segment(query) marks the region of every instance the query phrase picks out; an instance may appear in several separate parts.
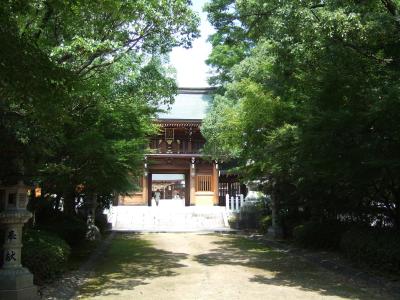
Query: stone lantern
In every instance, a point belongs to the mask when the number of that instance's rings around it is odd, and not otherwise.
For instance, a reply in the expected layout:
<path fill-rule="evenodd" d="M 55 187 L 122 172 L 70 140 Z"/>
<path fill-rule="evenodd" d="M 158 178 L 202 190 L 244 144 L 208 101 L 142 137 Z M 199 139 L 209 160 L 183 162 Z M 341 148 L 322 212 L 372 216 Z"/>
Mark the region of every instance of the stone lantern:
<path fill-rule="evenodd" d="M 257 187 L 257 185 L 260 183 L 257 181 L 250 181 L 246 183 L 246 186 L 248 190 L 247 194 L 245 198 L 245 202 L 250 203 L 258 202 L 259 200 L 263 198 L 260 196 L 260 192 L 256 191 Z"/>
<path fill-rule="evenodd" d="M 28 199 L 28 193 L 29 187 L 25 186 L 21 180 L 17 185 L 8 187 L 0 187 L 0 223 L 3 227 L 5 233 L 3 249 L 3 266 L 0 270 L 0 299 L 38 299 L 37 288 L 33 284 L 33 276 L 29 270 L 21 266 L 22 231 L 23 224 L 31 218 L 32 214 L 26 210 Z"/>

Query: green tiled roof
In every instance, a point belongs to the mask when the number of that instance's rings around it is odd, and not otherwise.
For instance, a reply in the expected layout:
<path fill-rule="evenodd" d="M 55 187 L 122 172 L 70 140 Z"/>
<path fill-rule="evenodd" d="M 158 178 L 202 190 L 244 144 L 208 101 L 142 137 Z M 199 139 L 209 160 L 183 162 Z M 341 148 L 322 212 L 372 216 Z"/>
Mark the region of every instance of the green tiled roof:
<path fill-rule="evenodd" d="M 211 100 L 210 89 L 193 89 L 187 88 L 185 89 L 181 88 L 179 92 L 175 99 L 175 101 L 167 112 L 158 114 L 158 119 L 181 119 L 188 120 L 195 119 L 195 120 L 204 118 Z"/>

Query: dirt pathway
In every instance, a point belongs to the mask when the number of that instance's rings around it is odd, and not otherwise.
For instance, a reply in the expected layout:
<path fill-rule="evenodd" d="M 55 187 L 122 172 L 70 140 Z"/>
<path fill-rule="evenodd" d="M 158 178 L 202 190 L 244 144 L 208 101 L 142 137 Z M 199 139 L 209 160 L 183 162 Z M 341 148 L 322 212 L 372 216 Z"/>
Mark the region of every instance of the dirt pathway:
<path fill-rule="evenodd" d="M 98 263 L 94 277 L 89 279 L 82 288 L 77 299 L 172 299 L 230 299 L 366 299 L 396 299 L 396 297 L 368 287 L 313 265 L 299 258 L 278 250 L 274 250 L 241 236 L 215 234 L 173 233 L 163 234 L 119 234 L 114 240 L 109 250 Z"/>

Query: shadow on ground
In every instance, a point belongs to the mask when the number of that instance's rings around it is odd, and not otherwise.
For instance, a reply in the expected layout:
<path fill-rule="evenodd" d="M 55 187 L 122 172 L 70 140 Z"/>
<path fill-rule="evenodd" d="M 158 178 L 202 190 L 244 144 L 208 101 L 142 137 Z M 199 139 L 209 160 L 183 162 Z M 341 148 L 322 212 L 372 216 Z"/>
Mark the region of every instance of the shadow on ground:
<path fill-rule="evenodd" d="M 132 290 L 139 285 L 145 285 L 147 280 L 157 277 L 166 276 L 174 276 L 178 274 L 173 269 L 187 267 L 179 262 L 187 257 L 187 254 L 170 252 L 154 248 L 150 242 L 141 238 L 139 234 L 125 233 L 121 233 L 116 236 L 111 245 L 95 269 L 95 274 L 87 281 L 80 290 L 80 298 L 88 298 L 101 295 L 118 295 L 118 290 Z"/>
<path fill-rule="evenodd" d="M 229 265 L 239 265 L 247 267 L 261 269 L 272 273 L 270 276 L 266 275 L 256 275 L 249 280 L 260 284 L 293 287 L 301 290 L 317 292 L 323 296 L 335 296 L 352 299 L 360 299 L 364 300 L 379 299 L 399 299 L 398 295 L 388 295 L 382 291 L 374 290 L 372 294 L 370 289 L 366 286 L 362 286 L 350 279 L 339 276 L 325 269 L 320 268 L 311 264 L 300 257 L 294 256 L 287 253 L 283 250 L 272 249 L 256 241 L 240 236 L 228 235 L 224 238 L 214 242 L 217 247 L 209 252 L 199 255 L 194 258 L 199 263 L 209 266 L 213 266 L 222 264 Z"/>

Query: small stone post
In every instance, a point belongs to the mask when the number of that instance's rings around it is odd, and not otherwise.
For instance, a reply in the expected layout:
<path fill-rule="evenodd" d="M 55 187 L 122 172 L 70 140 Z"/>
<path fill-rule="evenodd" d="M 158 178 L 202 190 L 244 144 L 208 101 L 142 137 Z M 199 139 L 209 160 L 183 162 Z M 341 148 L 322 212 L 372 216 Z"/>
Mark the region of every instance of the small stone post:
<path fill-rule="evenodd" d="M 242 207 L 244 203 L 244 198 L 243 194 L 241 194 L 239 195 L 240 199 L 240 207 Z"/>
<path fill-rule="evenodd" d="M 229 211 L 230 209 L 230 201 L 229 194 L 226 194 L 226 210 Z"/>
<path fill-rule="evenodd" d="M 0 213 L 0 222 L 3 226 L 5 230 L 5 235 L 3 249 L 3 258 L 4 264 L 0 271 L 0 299 L 4 300 L 13 299 L 23 300 L 26 299 L 38 299 L 37 288 L 33 284 L 33 276 L 29 270 L 21 266 L 22 234 L 22 227 L 33 215 L 26 210 L 28 199 L 27 195 L 29 188 L 20 181 L 17 185 L 9 187 L 0 187 L 0 190 L 3 190 L 1 202 L 3 210 Z"/>
<path fill-rule="evenodd" d="M 239 203 L 239 197 L 237 194 L 235 197 L 235 210 L 238 211 L 240 210 Z"/>

